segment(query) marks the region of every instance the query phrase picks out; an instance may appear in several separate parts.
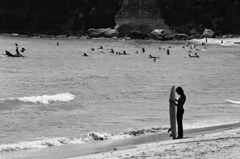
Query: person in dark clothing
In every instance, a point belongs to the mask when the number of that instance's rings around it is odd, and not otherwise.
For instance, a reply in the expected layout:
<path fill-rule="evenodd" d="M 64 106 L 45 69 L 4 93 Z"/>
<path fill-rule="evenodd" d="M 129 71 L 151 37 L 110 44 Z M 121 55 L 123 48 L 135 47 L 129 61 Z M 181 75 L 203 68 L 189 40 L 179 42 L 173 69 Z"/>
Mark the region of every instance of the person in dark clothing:
<path fill-rule="evenodd" d="M 173 102 L 177 107 L 177 117 L 178 131 L 178 135 L 177 139 L 179 139 L 183 138 L 183 125 L 182 123 L 184 111 L 184 107 L 183 107 L 185 103 L 186 99 L 186 97 L 182 88 L 181 87 L 177 87 L 176 91 L 178 95 L 180 95 L 179 99 L 177 100 L 176 98 L 176 102 L 174 101 L 170 101 Z"/>
<path fill-rule="evenodd" d="M 167 51 L 167 55 L 170 55 L 170 52 L 168 48 Z"/>
<path fill-rule="evenodd" d="M 18 49 L 18 47 L 16 47 L 16 55 L 19 56 L 21 55 Z"/>
<path fill-rule="evenodd" d="M 88 56 L 85 52 L 82 56 L 88 57 L 86 56 Z"/>
<path fill-rule="evenodd" d="M 16 52 L 15 57 L 24 57 L 22 54 L 21 55 L 18 49 L 18 46 L 16 46 Z M 22 52 L 24 51 L 22 50 L 21 50 Z"/>
<path fill-rule="evenodd" d="M 8 57 L 14 57 L 14 55 L 10 53 L 10 52 L 6 50 L 5 53 Z"/>
<path fill-rule="evenodd" d="M 23 48 L 22 47 L 21 52 L 23 52 L 27 49 Z"/>

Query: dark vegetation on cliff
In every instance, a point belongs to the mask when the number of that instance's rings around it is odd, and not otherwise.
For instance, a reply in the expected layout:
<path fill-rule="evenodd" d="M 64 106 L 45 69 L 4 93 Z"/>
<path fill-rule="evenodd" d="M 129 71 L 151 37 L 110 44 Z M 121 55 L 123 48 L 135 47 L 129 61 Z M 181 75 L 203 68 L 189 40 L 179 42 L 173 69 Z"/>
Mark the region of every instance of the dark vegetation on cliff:
<path fill-rule="evenodd" d="M 55 34 L 70 32 L 83 32 L 91 28 L 112 28 L 116 25 L 115 20 L 115 16 L 119 10 L 120 10 L 124 0 L 0 0 L 0 32 L 16 32 L 29 33 L 33 32 L 38 33 L 57 33 Z M 234 33 L 239 34 L 240 32 L 240 0 L 159 0 L 157 5 L 158 5 L 162 13 L 163 18 L 166 24 L 178 32 L 189 33 L 193 28 L 201 32 L 206 28 L 212 29 L 218 34 Z"/>
<path fill-rule="evenodd" d="M 203 31 L 205 27 L 214 30 L 218 34 L 236 33 L 240 33 L 240 0 L 159 0 L 159 6 L 166 24 L 170 26 L 180 32 L 189 32 L 193 28 L 200 30 L 198 31 Z"/>
<path fill-rule="evenodd" d="M 0 32 L 11 32 L 15 31 L 20 32 L 35 32 L 58 33 L 72 31 L 85 31 L 89 28 L 100 28 L 115 27 L 115 16 L 121 7 L 123 0 L 0 0 Z"/>

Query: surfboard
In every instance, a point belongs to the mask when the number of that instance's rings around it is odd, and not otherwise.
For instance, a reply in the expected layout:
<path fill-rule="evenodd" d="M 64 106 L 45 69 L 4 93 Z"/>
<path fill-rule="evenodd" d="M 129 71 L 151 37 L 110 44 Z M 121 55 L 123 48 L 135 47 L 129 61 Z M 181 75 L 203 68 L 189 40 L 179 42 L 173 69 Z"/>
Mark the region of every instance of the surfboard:
<path fill-rule="evenodd" d="M 170 102 L 169 103 L 169 107 L 170 121 L 171 133 L 172 133 L 171 135 L 174 140 L 176 137 L 176 109 L 174 104 Z M 171 89 L 170 96 L 170 100 L 175 101 L 175 85 L 173 85 Z"/>

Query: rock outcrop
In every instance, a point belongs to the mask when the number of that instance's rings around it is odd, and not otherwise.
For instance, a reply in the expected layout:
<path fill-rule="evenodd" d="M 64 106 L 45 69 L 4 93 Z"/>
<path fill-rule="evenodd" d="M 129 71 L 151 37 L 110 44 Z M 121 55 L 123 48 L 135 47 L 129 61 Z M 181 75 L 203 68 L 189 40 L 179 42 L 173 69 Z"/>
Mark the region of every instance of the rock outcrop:
<path fill-rule="evenodd" d="M 113 37 L 117 37 L 119 34 L 117 30 L 115 29 L 108 28 L 104 29 L 105 28 L 98 29 L 94 29 L 92 28 L 88 30 L 89 37 L 96 37 L 94 38 L 103 37 L 110 37 L 108 38 Z"/>
<path fill-rule="evenodd" d="M 169 27 L 165 24 L 163 19 L 161 15 L 161 12 L 158 7 L 158 0 L 125 0 L 121 9 L 116 16 L 115 19 L 117 26 L 119 32 L 121 36 L 128 34 L 132 31 L 135 30 L 140 32 L 144 34 L 148 34 L 152 32 L 155 29 L 168 29 Z"/>
<path fill-rule="evenodd" d="M 202 38 L 213 38 L 215 34 L 215 32 L 210 29 L 205 29 L 201 37 Z"/>

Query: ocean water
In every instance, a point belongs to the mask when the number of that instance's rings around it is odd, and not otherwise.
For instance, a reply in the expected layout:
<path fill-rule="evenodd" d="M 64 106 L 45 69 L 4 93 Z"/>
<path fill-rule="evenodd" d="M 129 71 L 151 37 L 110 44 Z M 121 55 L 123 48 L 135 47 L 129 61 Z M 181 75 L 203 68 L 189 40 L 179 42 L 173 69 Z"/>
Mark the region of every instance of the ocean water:
<path fill-rule="evenodd" d="M 185 106 L 185 112 L 183 121 L 184 129 L 216 125 L 236 122 L 240 120 L 240 94 L 240 58 L 239 45 L 228 45 L 208 44 L 204 46 L 195 43 L 197 50 L 193 49 L 191 54 L 197 52 L 200 58 L 189 58 L 189 52 L 188 41 L 172 41 L 166 42 L 147 40 L 107 39 L 86 39 L 80 38 L 64 39 L 37 38 L 6 35 L 0 35 L 0 50 L 1 54 L 0 60 L 0 156 L 17 151 L 23 152 L 27 149 L 37 149 L 76 144 L 82 144 L 96 140 L 112 140 L 144 134 L 165 131 L 169 128 L 169 96 L 172 85 L 180 86 L 184 89 L 187 99 Z M 10 58 L 3 55 L 6 49 L 15 54 L 15 43 L 27 50 L 23 54 L 28 58 Z M 110 53 L 111 48 L 119 52 L 126 51 L 127 55 L 119 55 Z M 160 57 L 155 62 L 149 58 L 149 54 Z M 170 49 L 170 55 L 166 55 L 166 49 Z M 84 57 L 82 53 L 87 53 L 89 57 Z M 146 52 L 142 54 L 142 48 L 145 48 Z M 103 49 L 98 48 L 103 45 Z"/>

